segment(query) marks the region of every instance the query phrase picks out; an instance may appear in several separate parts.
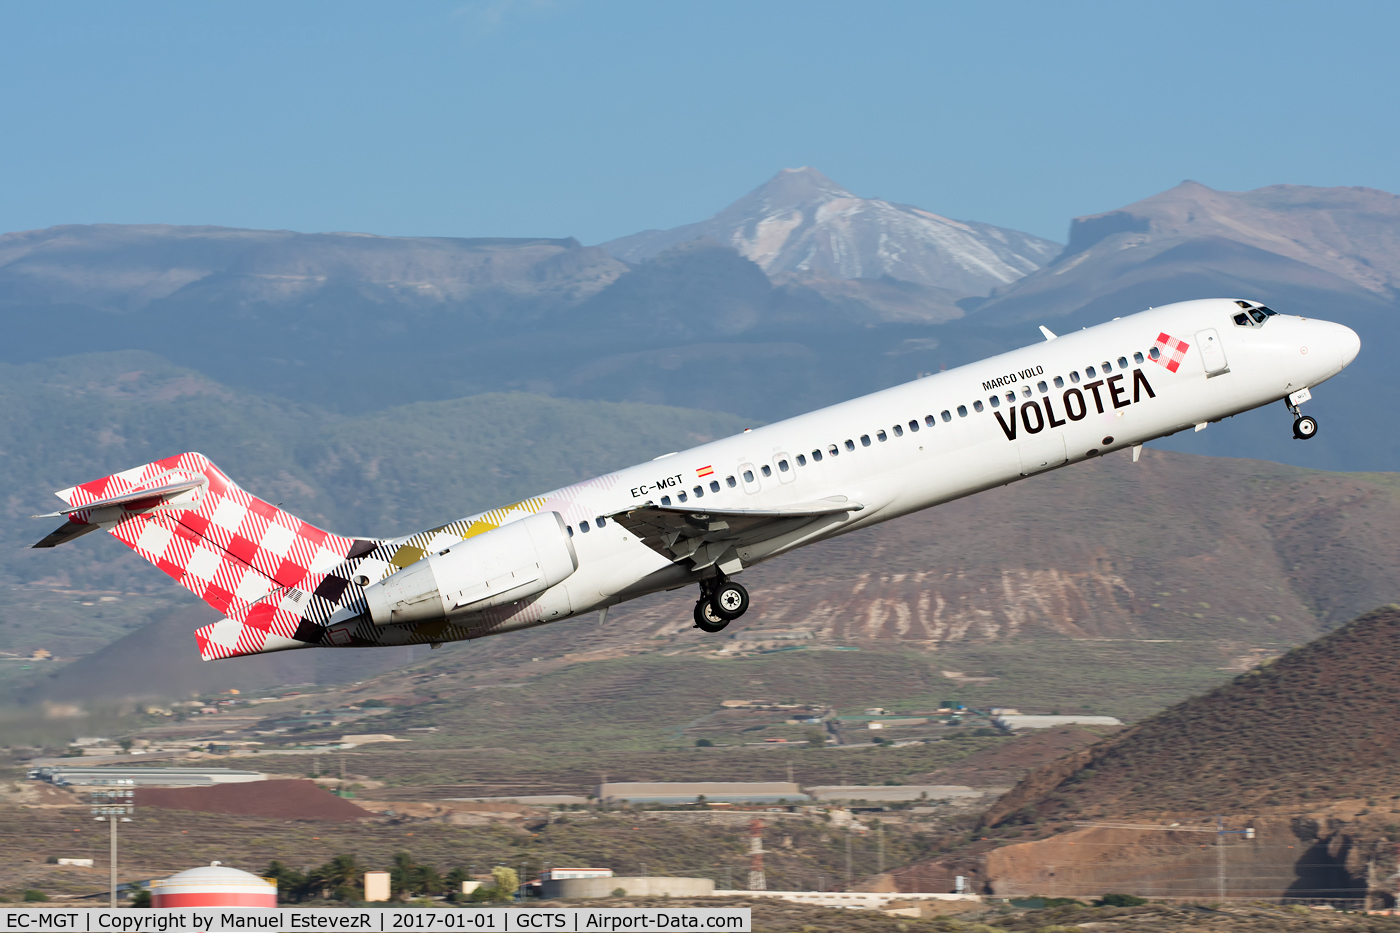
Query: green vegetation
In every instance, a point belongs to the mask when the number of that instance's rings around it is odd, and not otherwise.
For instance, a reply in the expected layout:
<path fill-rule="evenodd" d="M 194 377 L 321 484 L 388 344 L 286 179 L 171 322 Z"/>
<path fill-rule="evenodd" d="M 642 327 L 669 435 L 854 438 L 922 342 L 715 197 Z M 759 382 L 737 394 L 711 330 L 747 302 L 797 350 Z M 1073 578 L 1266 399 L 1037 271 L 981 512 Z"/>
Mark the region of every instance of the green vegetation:
<path fill-rule="evenodd" d="M 514 869 L 504 866 L 496 866 L 491 869 L 493 883 L 489 899 L 496 901 L 507 901 L 513 898 L 521 882 L 518 874 Z"/>

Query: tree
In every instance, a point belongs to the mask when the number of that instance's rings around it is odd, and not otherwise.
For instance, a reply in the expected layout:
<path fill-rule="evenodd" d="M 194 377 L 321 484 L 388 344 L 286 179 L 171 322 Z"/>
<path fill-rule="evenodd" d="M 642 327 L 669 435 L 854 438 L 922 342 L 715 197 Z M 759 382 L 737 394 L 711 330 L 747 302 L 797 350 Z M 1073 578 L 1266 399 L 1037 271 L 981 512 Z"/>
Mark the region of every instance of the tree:
<path fill-rule="evenodd" d="M 318 870 L 327 884 L 331 887 L 354 886 L 361 882 L 365 869 L 358 861 L 356 856 L 352 854 L 342 854 L 334 857 Z"/>
<path fill-rule="evenodd" d="M 461 893 L 463 883 L 471 880 L 469 873 L 464 867 L 456 866 L 442 879 L 449 895 L 454 900 L 460 900 L 466 897 Z"/>
<path fill-rule="evenodd" d="M 507 901 L 513 898 L 520 882 L 517 872 L 512 868 L 504 866 L 496 866 L 491 871 L 494 882 L 494 893 L 493 900 L 502 901 Z"/>
<path fill-rule="evenodd" d="M 150 888 L 137 888 L 130 898 L 130 907 L 135 908 L 150 908 L 152 905 L 152 896 Z"/>
<path fill-rule="evenodd" d="M 391 890 L 395 897 L 415 893 L 417 877 L 420 867 L 408 852 L 400 852 L 395 854 L 392 867 L 390 870 Z"/>
<path fill-rule="evenodd" d="M 290 868 L 280 861 L 272 860 L 262 875 L 276 884 L 278 901 L 282 903 L 298 903 L 306 897 L 307 876 L 300 872 Z"/>
<path fill-rule="evenodd" d="M 446 887 L 446 883 L 435 867 L 427 865 L 419 865 L 414 878 L 414 889 L 415 893 L 430 895 L 442 894 Z"/>
<path fill-rule="evenodd" d="M 804 736 L 808 745 L 812 747 L 823 748 L 826 744 L 826 733 L 822 730 L 818 728 L 811 728 L 805 731 Z"/>

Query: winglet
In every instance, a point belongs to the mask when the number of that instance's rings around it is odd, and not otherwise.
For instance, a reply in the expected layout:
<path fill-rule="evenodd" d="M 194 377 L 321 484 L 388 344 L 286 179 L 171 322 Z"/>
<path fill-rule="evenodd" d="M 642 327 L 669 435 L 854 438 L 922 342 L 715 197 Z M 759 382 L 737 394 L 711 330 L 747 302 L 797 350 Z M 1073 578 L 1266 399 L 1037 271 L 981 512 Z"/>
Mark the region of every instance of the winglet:
<path fill-rule="evenodd" d="M 1047 341 L 1051 341 L 1057 339 L 1057 335 L 1052 332 L 1046 327 L 1040 324 L 1039 329 Z"/>

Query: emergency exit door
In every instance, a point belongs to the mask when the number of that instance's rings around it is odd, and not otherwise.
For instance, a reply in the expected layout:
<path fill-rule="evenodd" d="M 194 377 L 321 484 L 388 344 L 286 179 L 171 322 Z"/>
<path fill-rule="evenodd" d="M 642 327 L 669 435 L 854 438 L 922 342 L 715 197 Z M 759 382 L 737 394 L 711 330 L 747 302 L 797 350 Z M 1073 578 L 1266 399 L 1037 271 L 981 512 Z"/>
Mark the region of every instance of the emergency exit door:
<path fill-rule="evenodd" d="M 1203 361 L 1205 371 L 1208 376 L 1220 374 L 1228 371 L 1228 364 L 1223 347 L 1216 329 L 1206 329 L 1196 333 L 1196 343 Z"/>

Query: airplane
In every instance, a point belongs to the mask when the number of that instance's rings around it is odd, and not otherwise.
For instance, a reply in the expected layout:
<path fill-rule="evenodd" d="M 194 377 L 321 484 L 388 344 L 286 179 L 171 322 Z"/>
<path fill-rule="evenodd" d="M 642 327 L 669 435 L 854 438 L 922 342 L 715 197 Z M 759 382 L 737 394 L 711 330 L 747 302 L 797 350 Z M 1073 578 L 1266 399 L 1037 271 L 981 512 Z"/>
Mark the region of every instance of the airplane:
<path fill-rule="evenodd" d="M 1315 438 L 1318 421 L 1300 410 L 1313 388 L 1342 371 L 1360 352 L 1359 335 L 1341 324 L 1289 315 L 1244 299 L 1203 299 L 1153 308 L 1060 336 L 1043 327 L 1039 343 L 627 468 L 404 537 L 361 538 L 332 535 L 244 491 L 200 453 L 183 453 L 56 493 L 69 507 L 45 516 L 66 521 L 33 547 L 50 548 L 102 528 L 172 577 L 224 616 L 194 633 L 206 661 L 301 648 L 441 644 L 529 628 L 608 608 L 646 594 L 699 585 L 693 624 L 705 633 L 719 632 L 749 609 L 750 594 L 735 578 L 742 570 L 800 547 L 1055 469 L 1130 448 L 1136 461 L 1144 443 L 1282 400 L 1292 415 L 1295 439 Z"/>

